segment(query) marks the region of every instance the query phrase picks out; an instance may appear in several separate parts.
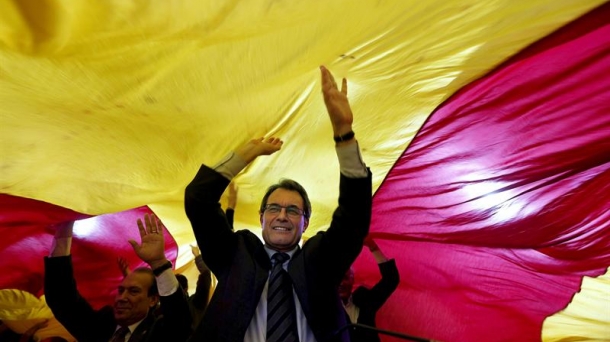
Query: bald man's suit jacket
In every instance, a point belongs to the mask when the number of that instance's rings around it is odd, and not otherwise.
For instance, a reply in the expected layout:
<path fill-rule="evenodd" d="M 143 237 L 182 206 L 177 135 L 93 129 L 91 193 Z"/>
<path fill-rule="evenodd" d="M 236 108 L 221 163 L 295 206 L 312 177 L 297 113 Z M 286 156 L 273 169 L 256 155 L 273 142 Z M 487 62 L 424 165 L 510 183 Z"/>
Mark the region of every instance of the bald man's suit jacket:
<path fill-rule="evenodd" d="M 112 306 L 108 305 L 96 310 L 78 292 L 74 277 L 71 256 L 62 256 L 58 257 L 45 257 L 45 278 L 44 282 L 46 301 L 57 319 L 78 341 L 93 342 L 108 342 L 117 327 L 117 323 L 114 317 Z M 132 334 L 128 342 L 150 342 L 185 341 L 191 333 L 191 317 L 186 296 L 179 287 L 176 292 L 168 296 L 160 296 L 161 308 L 165 314 L 159 318 L 153 316 L 151 311 Z"/>

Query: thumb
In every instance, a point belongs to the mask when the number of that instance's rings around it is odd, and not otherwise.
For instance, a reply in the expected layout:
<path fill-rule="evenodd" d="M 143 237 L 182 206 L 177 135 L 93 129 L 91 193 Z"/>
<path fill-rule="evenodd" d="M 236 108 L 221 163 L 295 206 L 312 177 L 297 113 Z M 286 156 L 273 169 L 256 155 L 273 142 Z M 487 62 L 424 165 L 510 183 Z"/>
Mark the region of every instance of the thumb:
<path fill-rule="evenodd" d="M 137 252 L 140 248 L 140 247 L 135 240 L 131 239 L 127 241 L 129 242 L 129 243 L 136 252 L 137 254 Z"/>

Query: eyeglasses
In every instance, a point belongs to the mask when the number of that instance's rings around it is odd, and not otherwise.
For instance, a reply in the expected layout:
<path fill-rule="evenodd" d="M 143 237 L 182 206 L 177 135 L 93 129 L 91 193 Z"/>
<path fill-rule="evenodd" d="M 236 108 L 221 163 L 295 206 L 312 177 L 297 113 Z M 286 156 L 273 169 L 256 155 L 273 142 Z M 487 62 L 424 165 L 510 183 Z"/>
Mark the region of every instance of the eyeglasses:
<path fill-rule="evenodd" d="M 286 214 L 291 217 L 295 218 L 304 215 L 304 211 L 301 209 L 295 206 L 289 206 L 285 207 L 277 204 L 267 204 L 264 208 L 264 212 L 268 214 L 278 214 L 280 213 L 282 209 L 286 209 Z"/>

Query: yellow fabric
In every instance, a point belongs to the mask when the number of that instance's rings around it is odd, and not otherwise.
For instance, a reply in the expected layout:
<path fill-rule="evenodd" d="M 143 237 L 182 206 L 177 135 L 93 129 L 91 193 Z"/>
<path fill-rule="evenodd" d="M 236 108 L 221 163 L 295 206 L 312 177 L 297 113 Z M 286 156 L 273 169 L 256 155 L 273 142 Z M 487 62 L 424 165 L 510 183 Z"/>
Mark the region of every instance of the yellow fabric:
<path fill-rule="evenodd" d="M 2 289 L 0 292 L 0 320 L 4 321 L 11 320 L 40 319 L 51 318 L 53 315 L 49 307 L 47 306 L 45 301 L 36 297 L 30 293 L 21 290 L 11 289 Z"/>
<path fill-rule="evenodd" d="M 176 1 L 80 0 L 0 0 L 0 187 L 4 193 L 37 199 L 91 214 L 110 213 L 148 204 L 170 229 L 180 248 L 179 267 L 192 260 L 189 244 L 195 241 L 183 209 L 183 190 L 202 163 L 211 164 L 251 137 L 275 135 L 286 140 L 282 152 L 255 162 L 236 180 L 240 188 L 235 227 L 258 230 L 258 203 L 266 187 L 281 177 L 295 178 L 307 188 L 314 203 L 308 236 L 325 227 L 336 204 L 338 171 L 329 125 L 320 93 L 318 65 L 324 64 L 338 77 L 349 78 L 349 95 L 355 115 L 355 131 L 366 161 L 373 171 L 375 190 L 431 112 L 450 95 L 534 41 L 546 35 L 605 1 L 499 0 L 412 0 L 390 1 L 369 0 L 289 1 L 265 0 L 239 1 L 184 0 Z"/>
<path fill-rule="evenodd" d="M 282 152 L 255 163 L 239 177 L 240 195 L 235 227 L 258 228 L 257 203 L 266 186 L 282 176 L 298 179 L 310 192 L 314 213 L 307 235 L 325 228 L 336 202 L 338 174 L 330 128 L 320 94 L 318 65 L 325 64 L 339 77 L 348 77 L 350 98 L 356 115 L 355 128 L 367 164 L 372 168 L 376 188 L 432 110 L 459 88 L 478 77 L 524 47 L 604 1 L 430 1 L 226 1 L 27 0 L 3 1 L 0 13 L 0 109 L 1 187 L 5 193 L 38 199 L 90 214 L 102 214 L 150 204 L 174 234 L 185 257 L 180 265 L 191 259 L 188 244 L 194 241 L 182 207 L 183 190 L 201 163 L 212 163 L 239 144 L 252 137 L 276 134 L 286 141 Z"/>
<path fill-rule="evenodd" d="M 0 319 L 7 327 L 16 332 L 22 334 L 36 324 L 45 320 L 48 320 L 47 326 L 36 331 L 34 337 L 38 340 L 55 336 L 62 337 L 68 341 L 76 341 L 56 319 L 44 300 L 44 296 L 39 299 L 30 293 L 24 291 L 12 289 L 4 289 L 0 291 Z"/>
<path fill-rule="evenodd" d="M 581 291 L 575 295 L 572 301 L 566 309 L 546 319 L 543 324 L 542 341 L 547 342 L 601 341 L 610 341 L 610 267 L 605 274 L 596 278 L 584 277 L 582 284 Z"/>

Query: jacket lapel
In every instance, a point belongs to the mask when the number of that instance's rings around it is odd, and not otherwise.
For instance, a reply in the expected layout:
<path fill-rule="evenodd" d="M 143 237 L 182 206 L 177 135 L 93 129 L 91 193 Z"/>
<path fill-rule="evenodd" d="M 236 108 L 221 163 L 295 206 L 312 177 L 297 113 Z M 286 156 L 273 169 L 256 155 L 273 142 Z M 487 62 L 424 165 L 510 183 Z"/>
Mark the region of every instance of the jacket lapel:
<path fill-rule="evenodd" d="M 141 342 L 146 341 L 146 337 L 148 333 L 152 328 L 155 321 L 155 320 L 152 313 L 149 313 L 147 317 L 143 320 L 141 324 L 140 323 L 132 334 L 128 342 Z"/>

